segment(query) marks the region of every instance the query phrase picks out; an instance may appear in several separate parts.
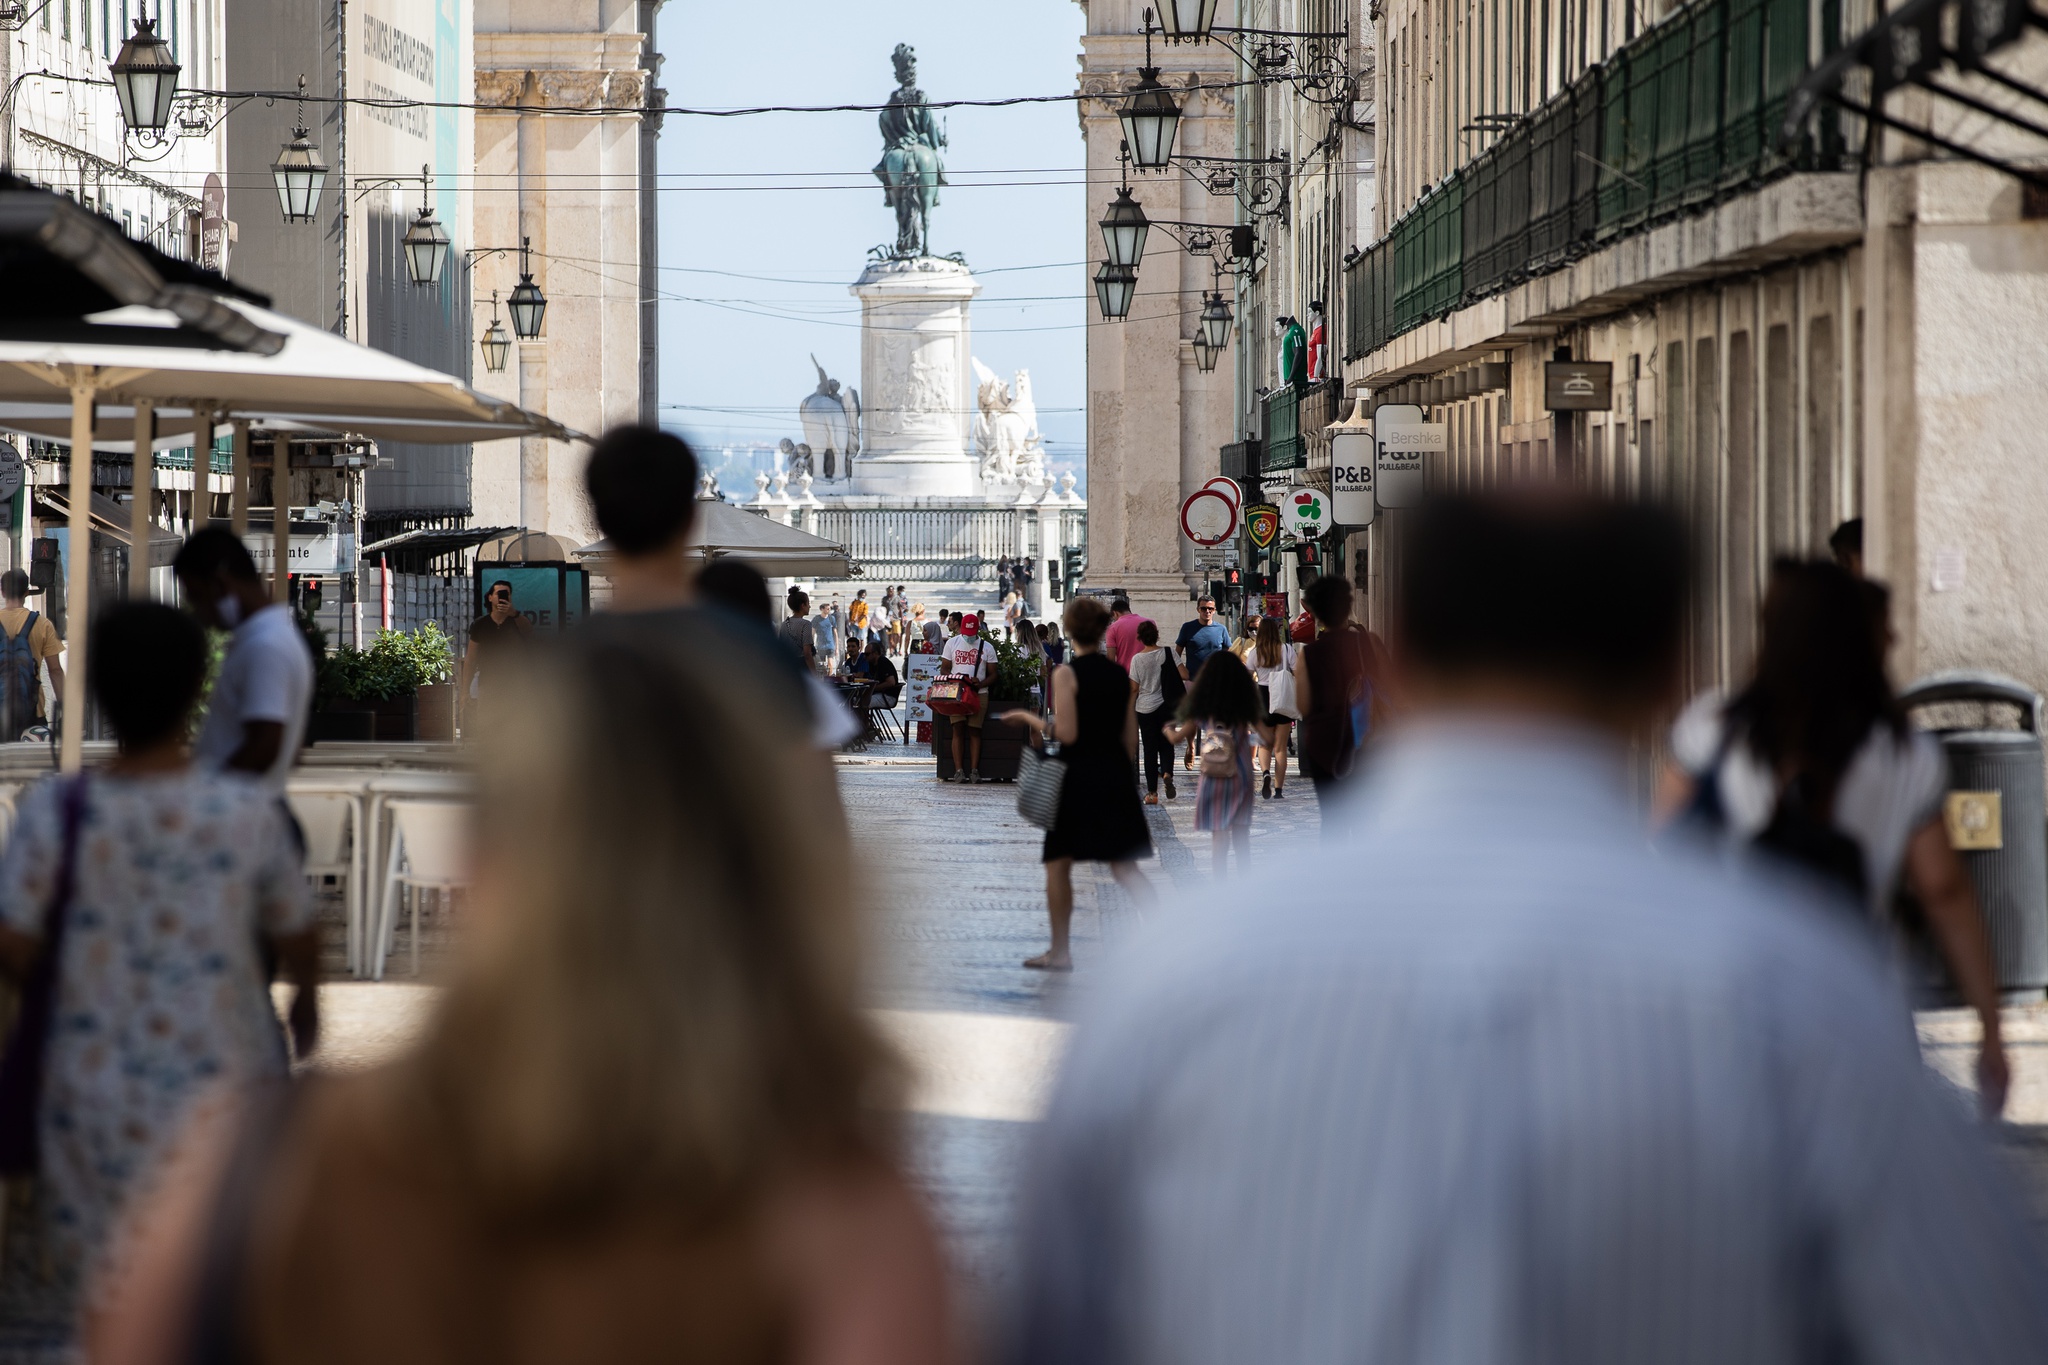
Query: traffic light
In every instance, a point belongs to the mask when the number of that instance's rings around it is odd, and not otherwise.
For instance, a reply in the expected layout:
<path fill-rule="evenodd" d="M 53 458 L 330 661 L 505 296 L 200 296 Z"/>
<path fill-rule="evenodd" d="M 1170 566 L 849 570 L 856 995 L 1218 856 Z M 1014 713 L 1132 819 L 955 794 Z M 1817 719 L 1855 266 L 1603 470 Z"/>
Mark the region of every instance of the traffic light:
<path fill-rule="evenodd" d="M 1063 551 L 1063 577 L 1066 596 L 1071 596 L 1078 587 L 1085 570 L 1085 552 L 1082 548 L 1070 547 Z"/>

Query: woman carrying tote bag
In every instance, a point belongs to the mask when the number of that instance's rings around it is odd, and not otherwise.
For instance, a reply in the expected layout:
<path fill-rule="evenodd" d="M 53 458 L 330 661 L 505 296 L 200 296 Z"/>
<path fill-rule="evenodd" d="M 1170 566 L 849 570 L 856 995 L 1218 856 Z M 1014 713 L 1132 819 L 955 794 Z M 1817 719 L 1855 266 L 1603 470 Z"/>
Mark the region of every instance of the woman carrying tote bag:
<path fill-rule="evenodd" d="M 1272 733 L 1271 743 L 1258 746 L 1257 759 L 1261 775 L 1261 798 L 1284 799 L 1288 764 L 1288 749 L 1294 722 L 1301 718 L 1293 679 L 1298 647 L 1286 639 L 1285 628 L 1278 617 L 1268 617 L 1261 620 L 1251 661 L 1258 686 L 1264 724 Z"/>

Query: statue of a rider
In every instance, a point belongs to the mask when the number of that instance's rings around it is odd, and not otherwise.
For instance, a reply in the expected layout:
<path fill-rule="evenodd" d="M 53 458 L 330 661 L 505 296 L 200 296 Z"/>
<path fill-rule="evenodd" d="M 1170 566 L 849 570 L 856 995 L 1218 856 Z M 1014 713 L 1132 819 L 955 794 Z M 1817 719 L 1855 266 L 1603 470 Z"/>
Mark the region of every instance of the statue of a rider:
<path fill-rule="evenodd" d="M 947 183 L 939 150 L 947 145 L 946 137 L 916 84 L 916 62 L 913 48 L 900 43 L 891 54 L 899 87 L 891 93 L 879 120 L 884 146 L 883 156 L 873 172 L 885 187 L 885 204 L 895 210 L 897 222 L 896 257 L 914 257 L 928 254 L 930 210 L 939 202 L 939 188 Z"/>

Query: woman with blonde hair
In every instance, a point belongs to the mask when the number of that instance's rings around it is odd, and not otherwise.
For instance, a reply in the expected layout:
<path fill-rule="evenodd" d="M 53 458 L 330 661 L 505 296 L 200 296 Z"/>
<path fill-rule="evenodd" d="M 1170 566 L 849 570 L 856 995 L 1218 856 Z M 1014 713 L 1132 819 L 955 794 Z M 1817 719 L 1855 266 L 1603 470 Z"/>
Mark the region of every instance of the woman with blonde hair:
<path fill-rule="evenodd" d="M 471 940 L 422 1043 L 383 1069 L 312 1083 L 274 1124 L 253 1117 L 231 1142 L 194 1136 L 186 1164 L 140 1235 L 133 1273 L 93 1340 L 99 1365 L 236 1357 L 252 1365 L 424 1365 L 428 1362 L 860 1362 L 937 1365 L 954 1360 L 937 1241 L 895 1161 L 896 1067 L 857 1001 L 858 943 L 840 883 L 849 845 L 834 793 L 805 775 L 768 714 L 712 666 L 685 653 L 599 641 L 542 661 L 519 685 L 520 732 L 487 737 L 482 756 Z"/>

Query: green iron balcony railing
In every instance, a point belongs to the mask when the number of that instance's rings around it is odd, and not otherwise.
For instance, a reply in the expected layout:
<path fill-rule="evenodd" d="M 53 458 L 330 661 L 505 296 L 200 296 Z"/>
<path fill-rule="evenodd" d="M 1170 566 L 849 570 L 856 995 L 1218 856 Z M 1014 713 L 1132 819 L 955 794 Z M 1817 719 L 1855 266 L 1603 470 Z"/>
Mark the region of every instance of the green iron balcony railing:
<path fill-rule="evenodd" d="M 1300 391 L 1290 384 L 1268 393 L 1261 400 L 1261 426 L 1262 472 L 1271 473 L 1301 468 L 1306 465 L 1306 449 L 1300 433 L 1299 417 Z"/>
<path fill-rule="evenodd" d="M 1362 357 L 1416 326 L 1537 275 L 1552 271 L 1614 239 L 1706 206 L 1794 169 L 1837 169 L 1857 159 L 1831 110 L 1815 114 L 1807 142 L 1788 157 L 1771 146 L 1791 94 L 1809 64 L 1810 14 L 1819 14 L 1826 51 L 1839 44 L 1839 0 L 1698 0 L 1582 76 L 1418 202 L 1379 242 L 1353 259 L 1346 269 L 1346 356 Z"/>

